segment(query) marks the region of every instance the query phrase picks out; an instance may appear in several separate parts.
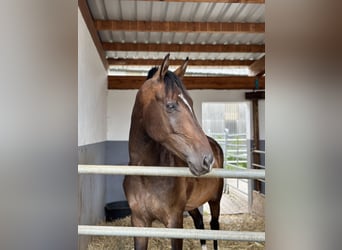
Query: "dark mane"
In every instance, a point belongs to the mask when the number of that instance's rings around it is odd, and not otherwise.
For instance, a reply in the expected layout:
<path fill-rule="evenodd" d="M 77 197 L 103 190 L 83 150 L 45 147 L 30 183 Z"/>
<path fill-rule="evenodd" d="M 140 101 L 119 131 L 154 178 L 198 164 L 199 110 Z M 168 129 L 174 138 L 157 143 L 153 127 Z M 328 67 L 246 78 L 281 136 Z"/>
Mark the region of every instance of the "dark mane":
<path fill-rule="evenodd" d="M 155 67 L 151 68 L 148 72 L 146 80 L 147 80 L 153 77 L 153 75 L 157 72 L 158 68 L 159 67 Z"/>
<path fill-rule="evenodd" d="M 171 71 L 168 71 L 165 75 L 164 79 L 165 89 L 166 94 L 168 94 L 170 91 L 173 92 L 178 88 L 181 92 L 187 94 L 187 91 L 181 79 Z M 159 67 L 154 67 L 150 69 L 148 73 L 147 78 L 148 79 L 152 78 L 155 73 L 157 72 L 158 68 Z"/>

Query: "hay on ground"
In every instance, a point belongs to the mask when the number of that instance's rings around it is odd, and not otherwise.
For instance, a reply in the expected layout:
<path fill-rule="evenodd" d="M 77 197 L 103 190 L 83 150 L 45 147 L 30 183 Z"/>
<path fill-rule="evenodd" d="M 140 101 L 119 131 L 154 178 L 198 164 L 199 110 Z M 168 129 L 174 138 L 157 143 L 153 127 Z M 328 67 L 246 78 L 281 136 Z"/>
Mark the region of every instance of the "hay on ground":
<path fill-rule="evenodd" d="M 263 232 L 265 229 L 264 217 L 248 214 L 236 214 L 232 215 L 220 215 L 220 230 L 237 231 L 252 231 Z M 96 250 L 100 249 L 107 250 L 130 250 L 134 249 L 133 237 L 100 236 L 93 236 L 88 246 L 88 250 Z M 252 250 L 259 250 L 264 249 L 264 244 L 257 242 L 222 241 L 219 241 L 219 249 L 224 249 L 241 250 L 245 249 Z M 171 249 L 170 243 L 170 239 L 163 239 L 149 238 L 149 250 Z M 196 249 L 200 249 L 200 244 L 199 240 L 183 239 L 183 249 L 189 250 Z M 131 226 L 130 217 L 126 217 L 109 223 L 100 223 L 100 225 L 111 226 Z M 193 222 L 190 216 L 184 217 L 184 227 L 189 229 L 194 228 Z M 209 229 L 210 216 L 204 216 L 205 229 Z M 208 250 L 213 249 L 213 245 L 211 240 L 207 240 L 207 244 Z M 160 222 L 154 222 L 152 227 L 164 227 Z"/>

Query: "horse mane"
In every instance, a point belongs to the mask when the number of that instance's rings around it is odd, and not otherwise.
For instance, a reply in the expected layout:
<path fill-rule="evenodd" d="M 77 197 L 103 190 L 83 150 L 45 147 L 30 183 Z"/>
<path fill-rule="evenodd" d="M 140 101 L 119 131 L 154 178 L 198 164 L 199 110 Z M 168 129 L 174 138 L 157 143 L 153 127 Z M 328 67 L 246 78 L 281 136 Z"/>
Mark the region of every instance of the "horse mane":
<path fill-rule="evenodd" d="M 182 81 L 175 73 L 171 71 L 167 71 L 167 72 L 164 77 L 165 91 L 167 95 L 170 91 L 174 92 L 176 88 L 180 89 L 182 93 L 186 94 L 188 96 L 187 91 Z M 148 72 L 147 76 L 147 80 L 153 77 L 156 72 L 158 71 L 158 67 L 152 67 Z"/>
<path fill-rule="evenodd" d="M 147 80 L 153 77 L 156 72 L 157 72 L 158 68 L 159 67 L 155 67 L 151 68 L 148 72 L 146 80 Z"/>

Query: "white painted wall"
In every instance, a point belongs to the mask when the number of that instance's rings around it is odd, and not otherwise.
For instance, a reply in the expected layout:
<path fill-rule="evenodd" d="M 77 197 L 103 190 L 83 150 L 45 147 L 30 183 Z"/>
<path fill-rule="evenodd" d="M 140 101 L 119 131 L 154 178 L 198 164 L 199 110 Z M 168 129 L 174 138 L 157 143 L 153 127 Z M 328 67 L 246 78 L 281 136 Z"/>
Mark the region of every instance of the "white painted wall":
<path fill-rule="evenodd" d="M 107 124 L 106 120 L 107 106 L 107 73 L 99 57 L 83 18 L 78 9 L 78 146 L 101 142 L 106 140 Z M 79 175 L 78 183 L 79 197 L 79 224 L 95 224 L 104 219 L 104 214 L 103 210 L 105 203 L 105 177 L 101 175 Z M 87 249 L 87 245 L 90 237 L 79 237 L 78 249 Z"/>
<path fill-rule="evenodd" d="M 128 141 L 131 116 L 137 90 L 108 90 L 107 109 L 107 140 L 120 141 Z"/>
<path fill-rule="evenodd" d="M 107 73 L 99 57 L 96 49 L 86 25 L 79 10 L 78 17 L 78 144 L 79 146 L 97 142 L 106 141 L 107 125 L 106 117 L 107 109 Z"/>
<path fill-rule="evenodd" d="M 137 90 L 108 90 L 107 125 L 107 140 L 128 140 L 130 123 L 131 114 L 134 103 Z M 245 94 L 246 90 L 189 90 L 189 95 L 193 98 L 194 108 L 198 120 L 201 124 L 202 116 L 202 102 L 245 102 Z M 259 110 L 260 134 L 260 139 L 264 139 L 264 101 L 260 101 Z"/>

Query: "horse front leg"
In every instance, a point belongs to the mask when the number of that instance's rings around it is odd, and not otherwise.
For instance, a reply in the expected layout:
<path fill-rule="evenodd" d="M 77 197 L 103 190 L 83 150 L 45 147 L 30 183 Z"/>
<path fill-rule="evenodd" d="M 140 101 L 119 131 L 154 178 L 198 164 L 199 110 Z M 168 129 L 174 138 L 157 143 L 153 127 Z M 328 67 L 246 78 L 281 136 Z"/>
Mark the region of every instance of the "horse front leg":
<path fill-rule="evenodd" d="M 148 240 L 148 238 L 138 237 L 134 237 L 134 249 L 137 250 L 147 250 Z"/>
<path fill-rule="evenodd" d="M 212 201 L 208 201 L 211 213 L 211 220 L 210 222 L 211 230 L 219 230 L 219 224 L 220 206 L 220 200 L 216 200 Z M 213 240 L 214 250 L 217 250 L 218 248 L 217 240 Z"/>
<path fill-rule="evenodd" d="M 183 228 L 183 213 L 182 211 L 179 215 L 175 216 L 171 216 L 171 217 L 168 222 L 166 226 L 169 228 Z M 183 243 L 183 239 L 171 239 L 171 246 L 172 250 L 182 250 Z"/>
<path fill-rule="evenodd" d="M 198 208 L 195 209 L 190 211 L 188 211 L 192 218 L 196 229 L 204 229 L 203 219 L 203 215 L 200 212 Z M 200 241 L 202 250 L 206 250 L 207 249 L 206 244 L 206 240 L 202 240 L 202 238 Z"/>
<path fill-rule="evenodd" d="M 145 219 L 147 218 L 142 218 L 137 216 L 132 212 L 131 220 L 132 226 L 137 227 L 151 227 L 152 223 L 147 220 Z M 137 250 L 147 250 L 148 244 L 148 238 L 144 237 L 134 237 L 134 249 Z"/>

